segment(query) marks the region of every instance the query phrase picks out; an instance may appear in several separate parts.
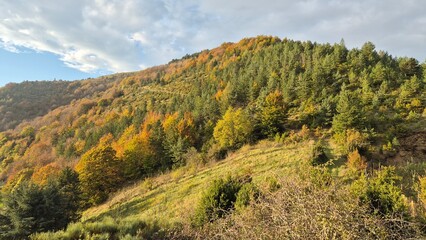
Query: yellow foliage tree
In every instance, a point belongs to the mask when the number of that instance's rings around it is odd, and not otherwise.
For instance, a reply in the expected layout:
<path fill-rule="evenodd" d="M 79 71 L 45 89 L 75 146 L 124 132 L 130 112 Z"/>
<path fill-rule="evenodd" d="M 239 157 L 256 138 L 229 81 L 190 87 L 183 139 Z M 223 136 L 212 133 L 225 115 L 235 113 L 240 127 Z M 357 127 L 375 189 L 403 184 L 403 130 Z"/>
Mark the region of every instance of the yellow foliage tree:
<path fill-rule="evenodd" d="M 215 128 L 213 134 L 215 139 L 222 148 L 231 148 L 238 147 L 242 144 L 248 141 L 248 139 L 253 129 L 252 124 L 249 119 L 249 116 L 240 108 L 234 110 L 231 106 L 225 113 L 222 119 L 218 121 Z"/>
<path fill-rule="evenodd" d="M 87 197 L 88 201 L 93 204 L 98 204 L 106 200 L 108 196 L 108 194 L 114 191 L 119 187 L 123 180 L 122 173 L 122 163 L 116 156 L 116 152 L 110 145 L 100 144 L 100 145 L 90 150 L 84 154 L 76 166 L 76 170 L 79 174 L 79 177 L 83 194 Z"/>

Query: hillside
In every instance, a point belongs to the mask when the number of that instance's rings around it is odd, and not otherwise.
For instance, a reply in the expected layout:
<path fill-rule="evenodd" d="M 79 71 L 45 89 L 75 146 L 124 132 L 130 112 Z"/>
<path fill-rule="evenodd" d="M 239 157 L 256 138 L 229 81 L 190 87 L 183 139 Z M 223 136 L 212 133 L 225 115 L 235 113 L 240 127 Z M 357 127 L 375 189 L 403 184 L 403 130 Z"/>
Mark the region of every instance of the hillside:
<path fill-rule="evenodd" d="M 148 216 L 162 221 L 168 219 L 165 224 L 188 224 L 188 219 L 179 218 L 182 209 L 175 209 L 176 204 L 192 205 L 212 178 L 222 177 L 233 168 L 232 174 L 238 175 L 240 166 L 252 172 L 253 182 L 257 184 L 275 169 L 281 173 L 297 171 L 296 160 L 312 161 L 312 165 L 329 169 L 337 180 L 349 185 L 364 177 L 373 182 L 382 165 L 394 166 L 401 179 L 403 196 L 396 193 L 397 198 L 409 199 L 412 211 L 422 207 L 422 181 L 424 174 L 424 130 L 426 126 L 426 93 L 425 66 L 412 57 L 396 58 L 385 52 L 377 51 L 372 43 L 365 43 L 361 49 L 347 49 L 344 44 L 321 44 L 260 36 L 241 40 L 237 43 L 225 43 L 217 48 L 200 52 L 166 64 L 138 72 L 113 75 L 90 80 L 67 82 L 45 82 L 10 85 L 1 89 L 0 111 L 11 112 L 11 107 L 25 106 L 21 111 L 2 115 L 6 131 L 0 133 L 0 177 L 5 200 L 4 228 L 17 236 L 26 236 L 34 232 L 61 229 L 70 221 L 78 219 L 80 212 L 90 207 L 83 215 L 83 220 L 96 221 L 105 216 L 143 219 Z M 57 189 L 59 197 L 72 198 L 73 205 L 56 207 L 58 216 L 68 217 L 60 225 L 34 220 L 29 230 L 21 226 L 19 218 L 10 214 L 21 213 L 10 201 L 15 197 L 25 199 L 21 194 L 51 194 Z M 274 140 L 278 145 L 255 146 L 250 150 L 237 150 L 246 144 L 255 144 L 264 139 Z M 120 189 L 139 181 L 148 186 Z M 37 86 L 37 92 L 27 94 L 28 86 Z M 236 157 L 214 163 L 237 151 Z M 348 169 L 369 174 L 354 176 Z M 325 162 L 335 163 L 335 167 L 322 166 Z M 389 213 L 396 214 L 401 208 L 391 209 Z M 39 110 L 30 104 L 43 104 Z M 255 151 L 261 151 L 257 160 Z M 105 203 L 118 190 L 117 195 Z"/>
<path fill-rule="evenodd" d="M 195 165 L 188 169 L 180 169 L 157 177 L 149 178 L 130 187 L 123 189 L 107 202 L 96 207 L 91 208 L 84 213 L 82 219 L 86 220 L 101 219 L 107 216 L 114 218 L 135 218 L 148 219 L 151 217 L 165 221 L 169 224 L 176 222 L 181 222 L 185 218 L 189 218 L 194 206 L 196 205 L 204 189 L 207 189 L 212 180 L 222 178 L 236 173 L 243 174 L 251 174 L 254 182 L 260 183 L 269 177 L 277 177 L 295 174 L 296 171 L 306 164 L 309 158 L 308 154 L 313 146 L 312 141 L 302 141 L 304 142 L 285 145 L 278 143 L 270 142 L 266 142 L 253 146 L 247 146 L 220 162 L 211 164 L 204 167 Z"/>
<path fill-rule="evenodd" d="M 58 107 L 68 105 L 74 100 L 79 100 L 83 98 L 91 98 L 111 87 L 111 83 L 116 80 L 117 76 L 109 76 L 96 79 L 77 81 L 39 81 L 31 82 L 27 81 L 19 84 L 13 83 L 8 84 L 0 89 L 0 131 L 5 131 L 13 128 L 25 121 L 30 121 L 37 117 L 44 115 Z M 125 74 L 120 75 L 125 77 Z"/>

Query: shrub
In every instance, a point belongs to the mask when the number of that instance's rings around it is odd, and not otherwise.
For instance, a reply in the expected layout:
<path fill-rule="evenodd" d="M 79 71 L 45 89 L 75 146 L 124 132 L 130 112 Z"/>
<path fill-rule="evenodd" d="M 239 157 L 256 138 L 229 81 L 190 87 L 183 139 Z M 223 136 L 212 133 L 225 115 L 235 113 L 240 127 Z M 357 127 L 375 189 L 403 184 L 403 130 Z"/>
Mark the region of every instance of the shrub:
<path fill-rule="evenodd" d="M 384 167 L 380 170 L 375 172 L 375 176 L 368 178 L 364 175 L 352 184 L 351 189 L 354 194 L 359 198 L 360 202 L 369 206 L 372 213 L 384 216 L 390 216 L 396 214 L 406 214 L 406 207 L 401 189 L 395 183 L 401 179 L 395 172 L 395 167 Z"/>
<path fill-rule="evenodd" d="M 324 164 L 328 162 L 329 160 L 325 152 L 326 148 L 324 146 L 322 142 L 317 142 L 312 150 L 310 161 L 310 162 L 312 166 L 316 166 Z"/>
<path fill-rule="evenodd" d="M 333 136 L 334 140 L 339 146 L 341 150 L 344 154 L 347 154 L 356 150 L 357 149 L 362 152 L 366 151 L 369 145 L 369 140 L 368 142 L 369 134 L 367 133 L 363 133 L 358 131 L 354 129 L 349 129 L 345 131 L 337 133 Z"/>
<path fill-rule="evenodd" d="M 348 154 L 347 159 L 347 165 L 350 170 L 354 172 L 364 172 L 367 167 L 366 158 L 360 155 L 358 149 L 356 149 L 356 150 Z"/>
<path fill-rule="evenodd" d="M 210 148 L 207 153 L 207 159 L 215 161 L 225 159 L 227 155 L 227 149 L 223 148 L 222 148 L 217 144 L 213 144 Z"/>
<path fill-rule="evenodd" d="M 344 188 L 339 189 L 333 188 L 319 188 L 309 182 L 287 177 L 281 184 L 282 188 L 275 192 L 263 195 L 259 200 L 249 206 L 243 211 L 238 211 L 200 229 L 193 229 L 188 233 L 184 231 L 172 239 L 414 239 L 421 238 L 419 230 L 415 224 L 398 216 L 387 218 L 370 213 L 368 206 L 361 204 Z"/>
<path fill-rule="evenodd" d="M 211 222 L 226 215 L 230 211 L 234 208 L 234 205 L 237 199 L 237 195 L 244 183 L 250 182 L 252 180 L 249 178 L 233 178 L 229 176 L 225 179 L 214 180 L 212 184 L 203 195 L 200 202 L 195 211 L 195 214 L 192 220 L 193 226 L 201 226 L 207 222 Z"/>
<path fill-rule="evenodd" d="M 235 204 L 235 207 L 237 211 L 241 211 L 249 204 L 258 198 L 260 194 L 260 192 L 256 185 L 252 183 L 245 183 L 238 192 Z"/>
<path fill-rule="evenodd" d="M 419 191 L 418 195 L 419 193 L 419 198 L 423 203 L 426 207 L 426 176 L 422 177 L 420 177 L 419 180 L 419 190 L 417 191 Z"/>
<path fill-rule="evenodd" d="M 266 185 L 266 189 L 271 192 L 274 192 L 281 188 L 281 185 L 276 178 L 272 176 L 267 176 L 269 177 L 266 177 L 265 181 Z"/>
<path fill-rule="evenodd" d="M 101 220 L 93 222 L 79 222 L 70 224 L 66 229 L 66 230 L 55 232 L 38 233 L 31 236 L 31 239 L 35 240 L 60 239 L 68 240 L 81 239 L 165 239 L 164 230 L 155 222 L 148 223 L 138 219 L 124 220 L 114 219 L 110 217 L 106 217 Z"/>

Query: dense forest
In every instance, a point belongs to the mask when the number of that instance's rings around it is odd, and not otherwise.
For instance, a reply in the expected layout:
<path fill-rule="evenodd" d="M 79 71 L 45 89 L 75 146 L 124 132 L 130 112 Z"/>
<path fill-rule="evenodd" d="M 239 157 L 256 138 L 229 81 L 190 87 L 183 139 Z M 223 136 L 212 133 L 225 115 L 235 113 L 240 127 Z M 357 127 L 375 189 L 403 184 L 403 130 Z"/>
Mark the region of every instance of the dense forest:
<path fill-rule="evenodd" d="M 311 201 L 303 212 L 312 211 L 308 219 L 323 213 L 313 211 L 318 206 L 336 207 L 336 219 L 327 219 L 342 224 L 328 227 L 339 238 L 404 238 L 424 234 L 426 194 L 426 148 L 426 65 L 408 57 L 394 57 L 387 52 L 376 51 L 373 43 L 367 42 L 359 49 L 348 49 L 343 42 L 331 45 L 261 36 L 242 40 L 237 43 L 225 43 L 215 49 L 207 50 L 139 72 L 120 74 L 82 81 L 30 82 L 8 85 L 0 90 L 0 177 L 3 195 L 0 201 L 0 230 L 3 238 L 24 238 L 29 236 L 49 239 L 49 235 L 31 234 L 64 229 L 68 223 L 78 221 L 84 210 L 103 203 L 118 190 L 133 183 L 194 164 L 202 164 L 223 159 L 247 144 L 254 145 L 265 138 L 284 145 L 309 139 L 315 142 L 309 154 L 310 173 L 316 177 L 314 182 L 311 177 L 271 184 L 268 195 L 253 183 L 250 176 L 236 176 L 215 180 L 195 210 L 189 227 L 176 226 L 160 231 L 145 222 L 135 222 L 137 231 L 118 234 L 124 227 L 115 226 L 117 230 L 86 233 L 64 239 L 90 238 L 99 233 L 106 238 L 120 238 L 125 235 L 149 238 L 148 231 L 160 238 L 200 238 L 222 232 L 219 238 L 233 239 L 237 236 L 252 238 L 249 228 L 272 232 L 267 238 L 273 239 L 297 230 L 295 226 L 280 225 L 286 222 L 262 222 L 261 209 L 269 209 L 266 218 L 276 221 L 275 213 L 302 225 L 302 219 L 274 207 L 282 204 L 280 196 L 297 195 L 294 201 Z M 407 176 L 397 175 L 401 156 L 409 156 L 414 165 Z M 319 229 L 305 229 L 297 238 L 309 237 L 319 233 L 323 223 L 319 221 L 311 223 Z M 333 156 L 347 166 L 343 174 L 332 174 Z M 217 209 L 236 211 L 230 215 Z M 319 196 L 324 202 L 311 202 Z M 283 226 L 279 231 L 269 224 Z M 397 219 L 392 224 L 384 220 Z M 289 203 L 288 209 L 297 209 Z M 340 190 L 330 190 L 331 185 Z"/>

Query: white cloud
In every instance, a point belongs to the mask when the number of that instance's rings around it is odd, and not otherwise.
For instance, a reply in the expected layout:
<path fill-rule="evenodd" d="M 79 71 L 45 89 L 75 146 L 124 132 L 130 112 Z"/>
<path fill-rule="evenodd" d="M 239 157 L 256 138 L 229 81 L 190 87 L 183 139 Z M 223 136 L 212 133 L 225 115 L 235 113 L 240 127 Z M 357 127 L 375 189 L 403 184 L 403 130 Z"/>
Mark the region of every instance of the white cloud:
<path fill-rule="evenodd" d="M 349 47 L 360 46 L 367 41 L 373 41 L 379 49 L 384 49 L 395 55 L 405 55 L 417 57 L 422 61 L 426 58 L 424 43 L 426 39 L 425 17 L 426 7 L 422 0 L 408 0 L 404 1 L 388 0 L 375 1 L 371 0 L 352 1 L 336 0 L 306 0 L 302 1 L 274 0 L 255 1 L 251 0 L 179 0 L 63 0 L 59 2 L 40 0 L 25 1 L 21 0 L 8 1 L 0 0 L 0 47 L 15 52 L 21 47 L 57 54 L 66 65 L 87 72 L 106 70 L 114 72 L 136 70 L 157 64 L 161 64 L 185 54 L 216 46 L 225 41 L 237 41 L 241 38 L 263 34 L 302 40 L 310 40 L 322 42 L 337 42 L 344 38 Z"/>

